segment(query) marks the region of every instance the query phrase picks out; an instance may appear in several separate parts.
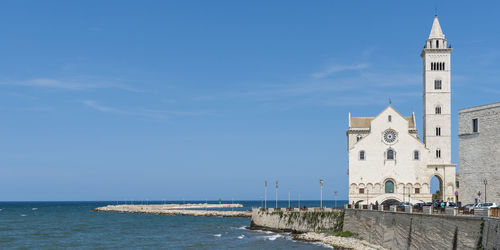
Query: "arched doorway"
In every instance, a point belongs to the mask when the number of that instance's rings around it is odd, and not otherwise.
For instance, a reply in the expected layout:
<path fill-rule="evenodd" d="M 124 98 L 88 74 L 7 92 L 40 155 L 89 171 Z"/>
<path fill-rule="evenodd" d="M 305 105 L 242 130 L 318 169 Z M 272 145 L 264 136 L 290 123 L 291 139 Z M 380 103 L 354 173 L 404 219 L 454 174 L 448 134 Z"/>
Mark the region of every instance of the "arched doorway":
<path fill-rule="evenodd" d="M 443 182 L 440 176 L 435 175 L 431 178 L 430 183 L 430 192 L 432 195 L 432 200 L 437 200 L 442 201 L 444 197 L 443 194 Z"/>

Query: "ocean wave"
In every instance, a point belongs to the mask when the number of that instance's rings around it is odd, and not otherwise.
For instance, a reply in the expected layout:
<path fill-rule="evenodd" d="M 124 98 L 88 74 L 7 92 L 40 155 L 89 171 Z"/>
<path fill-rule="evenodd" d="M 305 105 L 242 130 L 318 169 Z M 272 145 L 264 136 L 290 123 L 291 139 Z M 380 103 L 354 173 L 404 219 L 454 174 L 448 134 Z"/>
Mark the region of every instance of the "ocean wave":
<path fill-rule="evenodd" d="M 240 239 L 243 239 L 245 236 L 246 235 L 241 235 L 236 238 Z"/>
<path fill-rule="evenodd" d="M 217 237 L 221 237 L 223 235 L 221 234 L 215 234 L 212 236 Z"/>
<path fill-rule="evenodd" d="M 334 247 L 328 244 L 327 244 L 320 242 L 312 242 L 311 244 L 320 246 L 326 248 L 334 249 Z"/>
<path fill-rule="evenodd" d="M 267 236 L 263 237 L 267 240 L 273 241 L 281 237 L 283 237 L 283 235 L 277 234 L 269 236 Z"/>
<path fill-rule="evenodd" d="M 38 208 L 32 208 L 33 211 L 38 210 Z"/>
<path fill-rule="evenodd" d="M 28 216 L 26 214 L 22 214 L 19 216 L 23 217 Z"/>

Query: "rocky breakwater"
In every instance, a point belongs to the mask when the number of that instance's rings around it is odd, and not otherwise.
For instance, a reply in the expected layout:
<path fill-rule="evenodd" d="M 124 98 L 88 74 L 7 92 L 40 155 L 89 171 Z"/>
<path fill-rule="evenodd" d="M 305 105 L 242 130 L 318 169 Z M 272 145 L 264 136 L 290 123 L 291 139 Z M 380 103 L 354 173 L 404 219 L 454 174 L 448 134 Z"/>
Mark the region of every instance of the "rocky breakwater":
<path fill-rule="evenodd" d="M 309 233 L 305 233 L 294 235 L 294 239 L 298 240 L 307 241 L 314 241 L 312 242 L 318 241 L 335 247 L 336 248 L 345 249 L 368 250 L 376 249 L 379 250 L 385 249 L 386 248 L 369 243 L 369 242 L 352 237 L 343 237 L 335 236 L 325 233 L 307 232 Z"/>
<path fill-rule="evenodd" d="M 199 210 L 202 209 L 212 209 L 235 208 L 240 208 L 244 206 L 241 204 L 208 204 L 165 204 L 143 205 L 110 205 L 93 209 L 93 211 L 104 212 L 138 213 L 157 214 L 192 216 L 236 217 L 251 217 L 251 211 L 233 211 L 211 210 Z"/>

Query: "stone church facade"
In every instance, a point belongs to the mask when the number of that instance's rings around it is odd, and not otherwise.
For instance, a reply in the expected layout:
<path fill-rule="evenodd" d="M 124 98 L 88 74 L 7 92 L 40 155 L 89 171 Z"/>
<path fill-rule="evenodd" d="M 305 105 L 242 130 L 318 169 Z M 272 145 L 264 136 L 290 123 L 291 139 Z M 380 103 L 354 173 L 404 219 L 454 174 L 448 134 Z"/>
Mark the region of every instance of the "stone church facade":
<path fill-rule="evenodd" d="M 436 15 L 433 23 L 429 37 L 421 54 L 423 62 L 423 140 L 420 140 L 416 126 L 415 114 L 405 117 L 390 106 L 374 117 L 353 117 L 349 112 L 349 127 L 346 133 L 348 140 L 349 170 L 349 203 L 392 203 L 406 201 L 413 203 L 431 201 L 430 182 L 435 175 L 440 182 L 441 199 L 447 201 L 456 201 L 455 191 L 456 171 L 456 165 L 451 164 L 451 56 L 452 50 L 446 40 Z"/>

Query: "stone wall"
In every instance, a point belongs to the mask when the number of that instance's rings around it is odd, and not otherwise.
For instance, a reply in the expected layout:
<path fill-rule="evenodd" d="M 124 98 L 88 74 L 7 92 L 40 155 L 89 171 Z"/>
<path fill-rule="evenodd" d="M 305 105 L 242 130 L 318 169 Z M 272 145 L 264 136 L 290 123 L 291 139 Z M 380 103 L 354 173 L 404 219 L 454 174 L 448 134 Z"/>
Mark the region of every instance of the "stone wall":
<path fill-rule="evenodd" d="M 500 219 L 468 216 L 457 216 L 414 214 L 391 212 L 383 212 L 377 211 L 345 209 L 343 230 L 357 233 L 359 237 L 373 244 L 379 245 L 389 249 L 476 249 L 479 245 L 486 249 L 500 249 Z"/>
<path fill-rule="evenodd" d="M 343 222 L 343 210 L 335 210 L 331 209 L 323 211 L 316 211 L 312 210 L 306 211 L 299 211 L 275 210 L 271 209 L 267 210 L 261 210 L 254 208 L 252 211 L 252 215 L 251 228 L 256 229 L 263 228 L 267 229 L 297 232 L 308 232 L 322 230 L 341 231 Z"/>
<path fill-rule="evenodd" d="M 460 184 L 459 199 L 465 204 L 470 203 L 474 203 L 479 191 L 482 193 L 480 202 L 484 202 L 484 192 L 485 186 L 483 182 L 487 178 L 486 190 L 488 202 L 493 202 L 500 203 L 500 102 L 491 104 L 459 110 L 459 164 Z M 473 132 L 472 123 L 472 119 L 478 119 L 478 132 Z"/>

